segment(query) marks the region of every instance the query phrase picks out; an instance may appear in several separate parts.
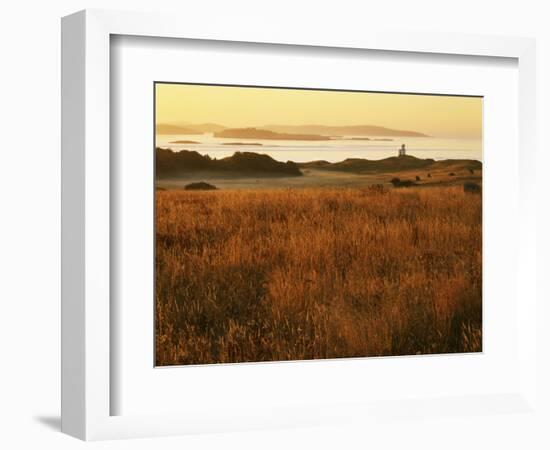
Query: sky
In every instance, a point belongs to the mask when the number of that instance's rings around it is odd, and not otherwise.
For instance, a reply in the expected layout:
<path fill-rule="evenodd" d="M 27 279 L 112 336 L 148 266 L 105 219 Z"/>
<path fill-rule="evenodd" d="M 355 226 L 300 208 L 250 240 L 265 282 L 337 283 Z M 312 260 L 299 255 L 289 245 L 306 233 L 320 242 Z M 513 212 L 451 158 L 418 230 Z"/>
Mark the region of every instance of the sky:
<path fill-rule="evenodd" d="M 187 123 L 191 124 L 215 123 L 228 127 L 259 127 L 270 124 L 285 125 L 374 125 L 403 130 L 415 131 L 437 137 L 480 139 L 482 132 L 482 99 L 477 97 L 457 97 L 445 96 L 333 91 L 237 87 L 173 84 L 156 84 L 156 123 Z"/>

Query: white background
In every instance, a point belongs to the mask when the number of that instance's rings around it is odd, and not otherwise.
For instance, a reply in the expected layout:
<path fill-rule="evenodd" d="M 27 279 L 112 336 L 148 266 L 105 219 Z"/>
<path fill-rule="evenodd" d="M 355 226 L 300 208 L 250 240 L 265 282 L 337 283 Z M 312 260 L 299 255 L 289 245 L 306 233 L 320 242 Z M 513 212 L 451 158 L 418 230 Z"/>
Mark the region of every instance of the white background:
<path fill-rule="evenodd" d="M 314 2 L 298 1 L 247 2 L 238 0 L 214 2 L 150 1 L 70 1 L 45 2 L 22 1 L 3 6 L 0 18 L 1 48 L 0 87 L 1 129 L 0 189 L 3 209 L 0 224 L 1 297 L 0 332 L 3 368 L 0 372 L 0 448 L 82 448 L 85 444 L 59 433 L 59 317 L 60 313 L 59 246 L 60 64 L 59 17 L 85 7 L 143 10 L 178 10 L 191 21 L 195 14 L 202 17 L 225 16 L 238 26 L 239 20 L 252 20 L 256 16 L 267 17 L 284 27 L 305 26 L 311 21 L 325 23 L 327 32 L 337 32 L 339 26 L 361 28 L 388 23 L 389 27 L 407 30 L 448 31 L 533 36 L 538 37 L 538 89 L 539 167 L 546 168 L 550 162 L 544 131 L 550 123 L 550 82 L 550 44 L 549 14 L 543 1 L 464 1 L 458 2 L 390 0 L 385 2 L 349 1 Z M 98 448 L 258 448 L 364 448 L 425 448 L 429 443 L 450 449 L 479 448 L 549 448 L 548 433 L 540 430 L 550 422 L 549 416 L 536 422 L 528 416 L 501 415 L 488 417 L 425 419 L 399 424 L 382 422 L 374 429 L 347 427 L 318 428 L 146 440 L 127 442 L 104 442 L 91 444 Z M 540 229 L 550 229 L 547 204 L 550 193 L 547 180 L 539 184 Z M 548 272 L 548 238 L 539 233 L 539 273 Z M 546 348 L 540 350 L 542 374 L 549 378 L 548 330 L 540 329 Z M 548 389 L 543 384 L 541 394 L 548 398 Z M 540 297 L 549 299 L 546 285 Z M 544 305 L 539 314 L 549 313 Z M 547 171 L 541 170 L 540 179 Z"/>
<path fill-rule="evenodd" d="M 115 213 L 112 242 L 117 258 L 111 261 L 112 279 L 118 280 L 111 302 L 116 312 L 116 355 L 111 379 L 116 382 L 115 396 L 111 401 L 111 413 L 117 415 L 193 412 L 197 415 L 227 404 L 235 416 L 246 410 L 261 411 L 263 405 L 295 408 L 305 405 L 331 405 L 401 399 L 420 399 L 428 397 L 510 393 L 518 391 L 517 285 L 514 258 L 501 258 L 502 249 L 507 247 L 512 256 L 517 248 L 518 213 L 515 200 L 518 190 L 517 103 L 518 91 L 517 62 L 507 59 L 415 55 L 391 52 L 333 51 L 268 45 L 208 44 L 170 39 L 125 38 L 115 38 L 111 50 L 114 71 L 111 78 L 113 139 L 111 151 L 118 182 L 113 183 L 112 209 Z M 484 240 L 484 313 L 483 354 L 319 361 L 305 363 L 218 365 L 195 367 L 153 369 L 152 362 L 154 337 L 152 315 L 154 294 L 153 256 L 154 240 L 152 149 L 153 135 L 153 84 L 157 80 L 256 85 L 362 89 L 449 94 L 483 95 L 484 137 Z"/>

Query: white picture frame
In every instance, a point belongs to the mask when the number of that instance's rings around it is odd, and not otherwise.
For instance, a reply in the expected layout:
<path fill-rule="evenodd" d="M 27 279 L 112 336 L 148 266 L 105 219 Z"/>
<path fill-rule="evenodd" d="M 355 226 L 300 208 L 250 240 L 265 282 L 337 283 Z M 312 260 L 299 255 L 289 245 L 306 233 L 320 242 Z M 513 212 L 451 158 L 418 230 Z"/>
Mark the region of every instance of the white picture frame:
<path fill-rule="evenodd" d="M 322 406 L 307 403 L 298 408 L 277 407 L 270 410 L 233 412 L 230 405 L 219 405 L 219 411 L 206 413 L 111 415 L 111 396 L 114 388 L 110 376 L 112 323 L 110 319 L 111 195 L 112 174 L 110 167 L 110 39 L 112 35 L 193 39 L 387 51 L 514 58 L 518 61 L 519 85 L 518 113 L 519 147 L 519 182 L 517 196 L 519 200 L 519 228 L 517 260 L 517 286 L 522 298 L 518 305 L 518 329 L 519 375 L 515 391 L 458 398 L 428 398 L 405 402 L 405 416 L 413 416 L 421 410 L 431 409 L 443 415 L 450 411 L 460 415 L 496 413 L 504 409 L 520 412 L 536 412 L 536 328 L 535 255 L 536 251 L 534 178 L 535 168 L 535 44 L 532 39 L 448 34 L 340 30 L 332 35 L 312 24 L 307 30 L 282 29 L 276 25 L 256 22 L 237 27 L 222 22 L 184 21 L 169 15 L 87 10 L 62 18 L 62 378 L 62 429 L 65 433 L 87 440 L 157 436 L 214 431 L 252 429 L 355 421 L 367 424 L 378 416 L 391 416 L 392 404 L 383 401 Z"/>

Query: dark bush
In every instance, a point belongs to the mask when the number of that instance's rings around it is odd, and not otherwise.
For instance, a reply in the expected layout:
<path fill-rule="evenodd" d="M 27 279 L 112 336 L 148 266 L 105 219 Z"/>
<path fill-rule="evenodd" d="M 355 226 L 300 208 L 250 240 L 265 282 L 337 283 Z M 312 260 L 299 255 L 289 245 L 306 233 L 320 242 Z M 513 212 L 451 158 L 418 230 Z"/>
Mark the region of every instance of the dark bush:
<path fill-rule="evenodd" d="M 185 185 L 184 189 L 187 190 L 214 190 L 218 189 L 217 187 L 208 183 L 204 182 L 195 182 L 187 185 Z"/>
<path fill-rule="evenodd" d="M 393 184 L 394 187 L 408 187 L 416 185 L 417 184 L 410 180 L 402 180 L 399 178 L 396 177 L 389 181 Z"/>
<path fill-rule="evenodd" d="M 366 193 L 381 194 L 385 194 L 389 192 L 387 188 L 382 184 L 374 184 L 369 186 L 363 191 Z"/>
<path fill-rule="evenodd" d="M 233 156 L 220 159 L 213 159 L 207 155 L 202 155 L 195 151 L 182 150 L 177 152 L 168 149 L 156 148 L 156 174 L 157 178 L 164 178 L 177 177 L 183 174 L 202 172 L 230 172 L 242 174 L 261 174 L 267 176 L 301 176 L 302 174 L 297 164 L 290 162 L 285 163 L 277 161 L 265 154 L 259 154 L 251 152 L 235 152 Z"/>
<path fill-rule="evenodd" d="M 400 182 L 399 187 L 408 187 L 416 185 L 417 184 L 410 180 L 404 180 Z"/>

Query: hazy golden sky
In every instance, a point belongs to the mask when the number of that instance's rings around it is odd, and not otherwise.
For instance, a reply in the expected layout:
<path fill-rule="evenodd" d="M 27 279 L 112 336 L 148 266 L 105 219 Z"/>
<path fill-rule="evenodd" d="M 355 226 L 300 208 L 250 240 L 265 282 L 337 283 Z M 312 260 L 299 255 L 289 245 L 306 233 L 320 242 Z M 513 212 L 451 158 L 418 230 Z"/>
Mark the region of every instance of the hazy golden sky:
<path fill-rule="evenodd" d="M 269 124 L 288 125 L 373 125 L 420 132 L 436 137 L 481 138 L 482 126 L 482 98 L 398 94 L 258 88 L 169 84 L 156 84 L 156 123 L 216 123 L 229 127 L 258 127 Z"/>

